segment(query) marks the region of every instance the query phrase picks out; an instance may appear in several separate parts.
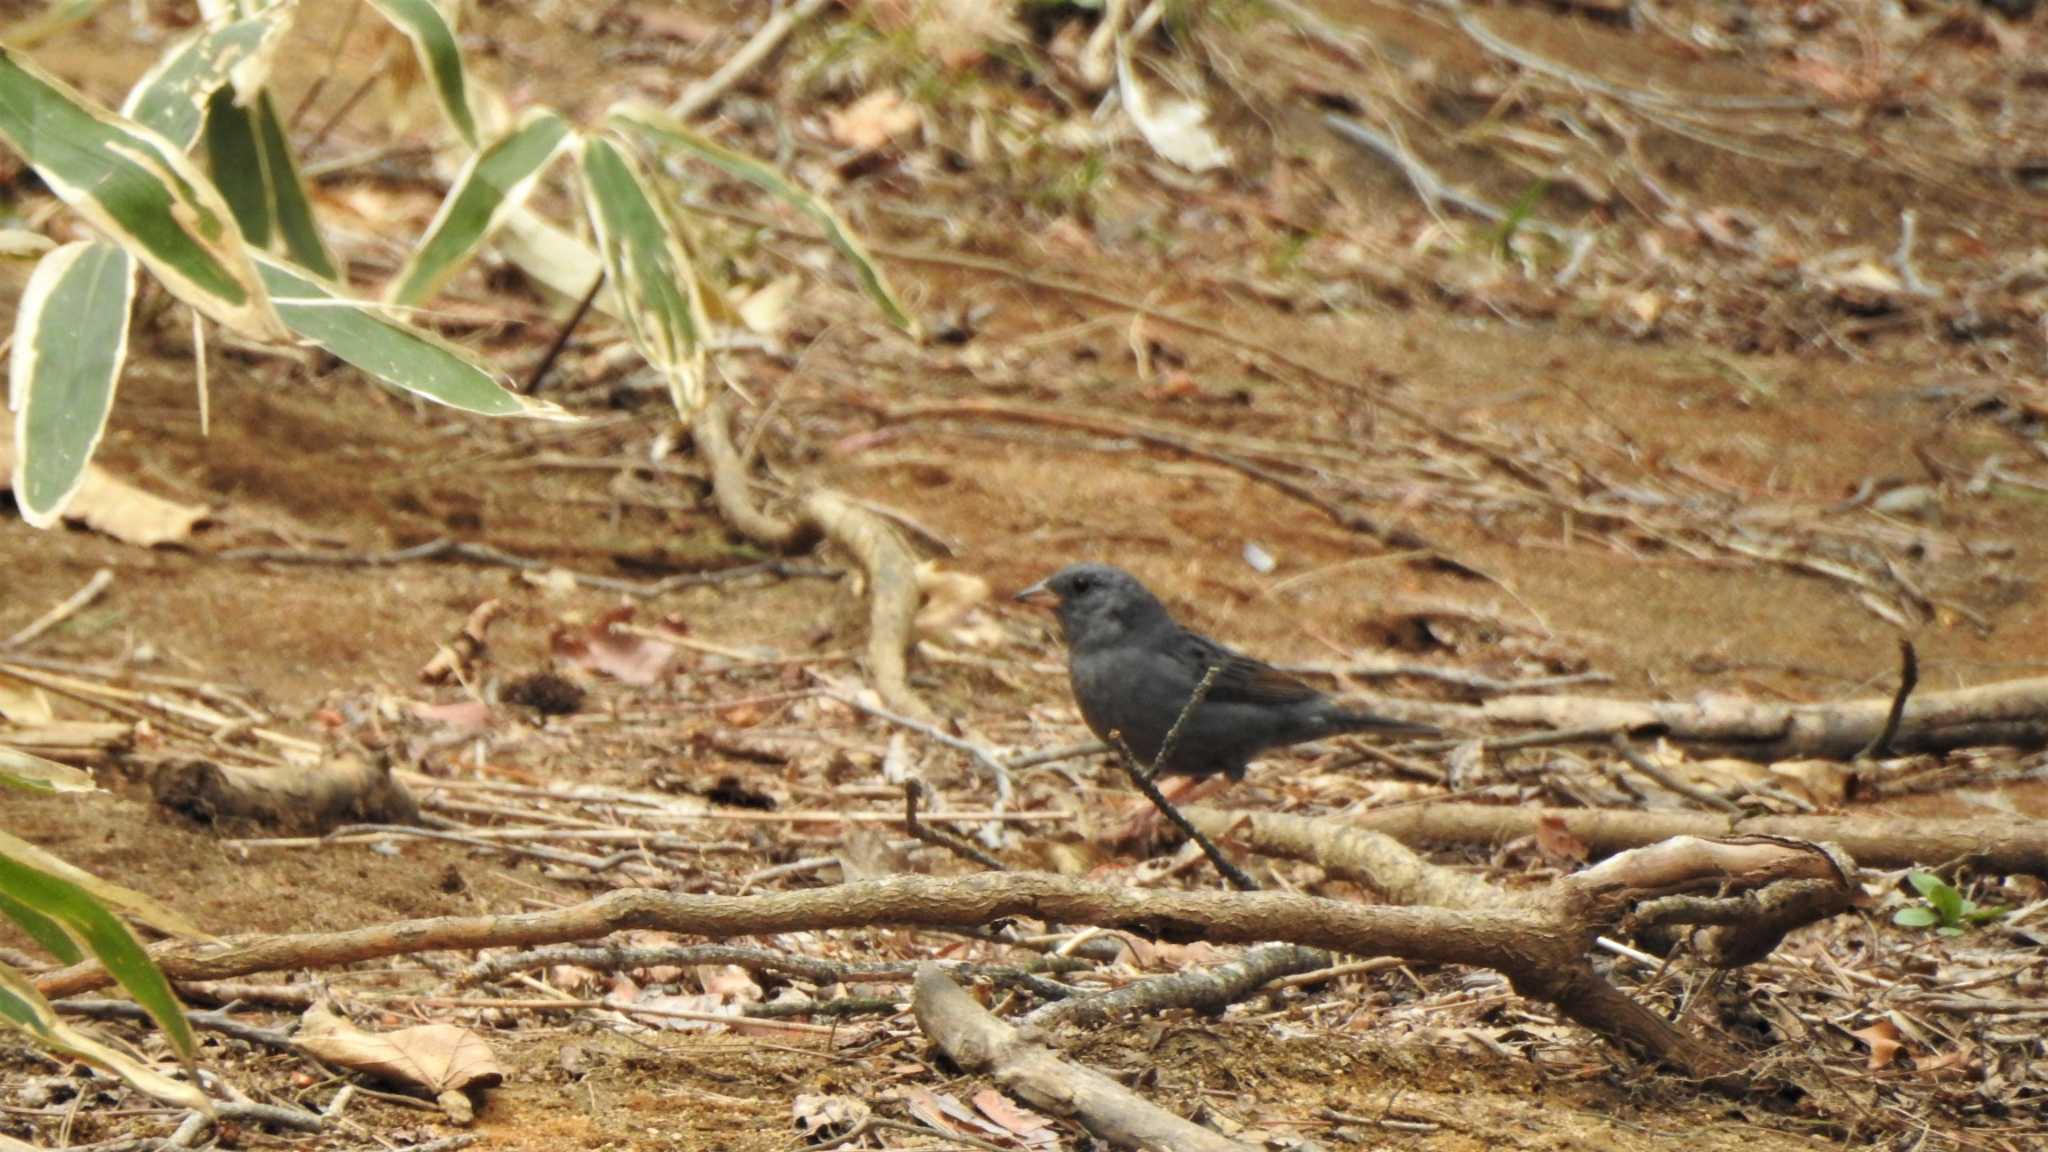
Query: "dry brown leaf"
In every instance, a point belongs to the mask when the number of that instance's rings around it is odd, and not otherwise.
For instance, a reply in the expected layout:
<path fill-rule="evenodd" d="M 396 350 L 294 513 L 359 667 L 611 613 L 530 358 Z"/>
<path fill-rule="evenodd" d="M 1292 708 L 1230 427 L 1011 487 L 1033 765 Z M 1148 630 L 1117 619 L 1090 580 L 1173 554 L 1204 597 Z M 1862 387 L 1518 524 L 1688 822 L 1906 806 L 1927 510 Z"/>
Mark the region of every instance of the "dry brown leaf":
<path fill-rule="evenodd" d="M 828 112 L 827 119 L 830 134 L 836 142 L 860 152 L 870 152 L 882 148 L 895 138 L 912 132 L 920 125 L 922 117 L 917 106 L 907 101 L 894 89 L 883 89 L 871 93 L 845 108 Z"/>
<path fill-rule="evenodd" d="M 54 715 L 48 697 L 40 687 L 16 682 L 0 675 L 0 718 L 24 727 L 43 727 L 53 723 Z"/>
<path fill-rule="evenodd" d="M 183 505 L 146 492 L 94 465 L 88 465 L 82 484 L 63 512 L 64 520 L 76 522 L 130 544 L 148 547 L 187 541 L 196 525 L 208 518 L 210 511 L 205 505 Z M 14 450 L 11 436 L 0 436 L 0 491 L 11 491 Z"/>
<path fill-rule="evenodd" d="M 1546 815 L 1538 823 L 1535 838 L 1540 851 L 1550 859 L 1578 863 L 1587 860 L 1590 854 L 1588 846 L 1570 831 L 1562 817 Z"/>
<path fill-rule="evenodd" d="M 663 641 L 624 630 L 621 626 L 631 621 L 635 611 L 630 605 L 606 613 L 588 627 L 579 631 L 558 628 L 551 638 L 551 646 L 557 658 L 573 667 L 608 676 L 627 684 L 648 686 L 662 679 L 677 652 L 676 647 Z"/>
<path fill-rule="evenodd" d="M 1008 1131 L 1028 1146 L 1051 1145 L 1057 1143 L 1057 1135 L 1048 1119 L 1017 1104 L 1000 1091 L 989 1087 L 972 1096 L 972 1102 L 983 1114 Z"/>
<path fill-rule="evenodd" d="M 321 1003 L 306 1011 L 293 1044 L 308 1055 L 345 1068 L 432 1091 L 456 1123 L 465 1123 L 474 1116 L 464 1089 L 492 1087 L 503 1081 L 503 1072 L 483 1037 L 465 1028 L 446 1024 L 420 1025 L 383 1033 L 366 1032 Z"/>
<path fill-rule="evenodd" d="M 1867 1069 L 1871 1071 L 1879 1071 L 1889 1066 L 1903 1047 L 1898 1028 L 1891 1021 L 1880 1019 L 1866 1028 L 1850 1031 L 1849 1035 L 1864 1043 L 1869 1050 Z"/>

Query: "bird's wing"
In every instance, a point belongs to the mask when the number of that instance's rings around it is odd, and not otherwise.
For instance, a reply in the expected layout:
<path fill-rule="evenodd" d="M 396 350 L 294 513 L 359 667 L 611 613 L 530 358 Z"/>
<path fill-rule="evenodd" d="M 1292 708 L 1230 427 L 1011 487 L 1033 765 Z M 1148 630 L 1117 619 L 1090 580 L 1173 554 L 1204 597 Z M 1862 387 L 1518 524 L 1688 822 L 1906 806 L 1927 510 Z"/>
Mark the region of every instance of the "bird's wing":
<path fill-rule="evenodd" d="M 1179 656 L 1187 662 L 1198 682 L 1212 667 L 1220 668 L 1206 700 L 1219 704 L 1230 703 L 1276 705 L 1299 703 L 1319 698 L 1323 694 L 1308 684 L 1265 663 L 1237 652 L 1199 635 L 1184 631 L 1180 639 Z"/>

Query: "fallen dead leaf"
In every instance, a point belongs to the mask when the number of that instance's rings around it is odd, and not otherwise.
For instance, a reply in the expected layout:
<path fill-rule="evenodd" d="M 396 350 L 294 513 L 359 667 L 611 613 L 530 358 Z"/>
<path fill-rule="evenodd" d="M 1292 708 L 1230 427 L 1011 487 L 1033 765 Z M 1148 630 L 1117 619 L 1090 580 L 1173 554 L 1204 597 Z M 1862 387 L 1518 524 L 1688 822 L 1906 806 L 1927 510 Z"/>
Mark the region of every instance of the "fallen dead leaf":
<path fill-rule="evenodd" d="M 610 677 L 623 683 L 644 686 L 660 681 L 677 653 L 675 646 L 651 637 L 625 631 L 621 626 L 631 621 L 635 613 L 631 606 L 623 606 L 606 613 L 583 630 L 557 629 L 551 638 L 551 647 L 558 659 L 571 666 Z"/>
<path fill-rule="evenodd" d="M 1535 837 L 1539 850 L 1547 857 L 1553 860 L 1581 863 L 1588 859 L 1590 854 L 1589 848 L 1583 841 L 1570 831 L 1565 821 L 1560 817 L 1548 815 L 1539 820 Z"/>
<path fill-rule="evenodd" d="M 972 1102 L 983 1114 L 1008 1131 L 1028 1146 L 1049 1146 L 1057 1143 L 1057 1135 L 1048 1119 L 1017 1104 L 1000 1091 L 989 1087 L 972 1096 Z"/>
<path fill-rule="evenodd" d="M 1870 1050 L 1866 1068 L 1871 1071 L 1881 1071 L 1891 1064 L 1903 1047 L 1898 1028 L 1891 1021 L 1880 1019 L 1866 1028 L 1848 1031 L 1850 1035 L 1863 1043 Z"/>
<path fill-rule="evenodd" d="M 871 1114 L 870 1105 L 853 1097 L 834 1095 L 799 1094 L 792 1104 L 792 1115 L 807 1137 L 833 1138 L 847 1136 L 866 1123 Z"/>
<path fill-rule="evenodd" d="M 322 1003 L 305 1012 L 293 1045 L 310 1055 L 341 1067 L 433 1092 L 454 1123 L 462 1124 L 474 1119 L 473 1105 L 464 1093 L 465 1089 L 493 1087 L 503 1081 L 503 1072 L 483 1038 L 466 1028 L 445 1024 L 420 1025 L 381 1033 L 366 1032 Z"/>

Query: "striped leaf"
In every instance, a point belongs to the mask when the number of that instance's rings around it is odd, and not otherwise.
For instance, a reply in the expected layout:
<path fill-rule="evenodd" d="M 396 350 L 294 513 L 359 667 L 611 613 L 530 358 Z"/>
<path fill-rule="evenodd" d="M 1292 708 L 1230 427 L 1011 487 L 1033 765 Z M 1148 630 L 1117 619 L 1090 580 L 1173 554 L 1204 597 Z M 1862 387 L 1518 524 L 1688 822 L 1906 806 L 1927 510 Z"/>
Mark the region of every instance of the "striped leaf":
<path fill-rule="evenodd" d="M 30 981 L 15 969 L 0 963 L 0 1024 L 23 1033 L 42 1048 L 109 1071 L 153 1098 L 212 1115 L 212 1103 L 195 1085 L 175 1080 L 63 1020 Z"/>
<path fill-rule="evenodd" d="M 472 148 L 478 147 L 480 135 L 471 105 L 465 67 L 451 16 L 432 0 L 370 0 L 371 4 L 396 28 L 411 41 L 445 114 L 464 142 Z"/>
<path fill-rule="evenodd" d="M 52 794 L 63 793 L 87 793 L 101 791 L 90 774 L 82 770 L 13 748 L 0 745 L 0 785 L 26 791 Z"/>
<path fill-rule="evenodd" d="M 83 886 L 22 861 L 19 849 L 25 843 L 0 832 L 0 889 L 10 900 L 59 925 L 66 934 L 99 960 L 115 980 L 152 1016 L 181 1060 L 190 1065 L 196 1054 L 196 1040 L 167 979 L 125 925 Z"/>
<path fill-rule="evenodd" d="M 861 240 L 824 201 L 802 188 L 773 166 L 722 146 L 662 112 L 642 105 L 626 104 L 613 108 L 608 118 L 611 124 L 631 130 L 660 148 L 674 149 L 703 161 L 733 177 L 744 180 L 788 203 L 815 223 L 850 265 L 864 291 L 896 327 L 916 335 L 920 328 L 903 306 L 879 265 L 871 258 Z"/>
<path fill-rule="evenodd" d="M 667 378 L 677 411 L 687 420 L 703 403 L 708 325 L 696 275 L 680 232 L 634 160 L 609 138 L 593 137 L 582 141 L 581 162 L 586 202 L 608 281 L 617 292 L 631 336 L 644 357 Z"/>
<path fill-rule="evenodd" d="M 418 247 L 417 254 L 389 289 L 387 299 L 394 303 L 413 306 L 429 298 L 457 272 L 510 213 L 522 205 L 538 178 L 573 136 L 566 122 L 550 110 L 532 109 L 522 119 L 519 125 L 468 158 Z"/>
<path fill-rule="evenodd" d="M 492 372 L 458 347 L 391 317 L 378 305 L 355 300 L 308 274 L 273 257 L 257 255 L 257 263 L 284 322 L 298 335 L 387 385 L 457 409 L 489 416 L 520 416 L 569 422 L 578 418 L 555 405 L 514 393 Z"/>
<path fill-rule="evenodd" d="M 244 236 L 255 246 L 269 251 L 279 246 L 298 263 L 322 276 L 336 277 L 336 268 L 319 235 L 312 211 L 311 197 L 269 93 L 260 93 L 246 105 L 238 103 L 231 88 L 217 89 L 209 103 L 205 128 L 209 167 L 220 190 L 232 208 Z"/>
<path fill-rule="evenodd" d="M 174 144 L 155 133 L 88 100 L 11 49 L 0 47 L 0 138 L 22 155 L 57 195 L 145 265 L 174 296 L 222 325 L 257 340 L 284 338 L 286 331 L 268 302 L 235 221 L 220 194 Z"/>
<path fill-rule="evenodd" d="M 127 350 L 130 314 L 136 286 L 133 261 L 123 249 L 104 241 L 68 243 L 43 257 L 32 274 L 17 312 L 10 367 L 9 399 L 15 411 L 12 488 L 23 519 L 37 528 L 53 527 L 85 479 L 88 463 L 104 432 Z"/>
<path fill-rule="evenodd" d="M 133 86 L 120 112 L 162 135 L 186 151 L 199 140 L 210 98 L 229 84 L 231 74 L 240 66 L 262 60 L 282 38 L 292 6 L 283 4 L 258 17 L 234 20 L 190 35 L 173 47 Z"/>
<path fill-rule="evenodd" d="M 181 915 L 145 894 L 100 878 L 27 841 L 0 830 L 0 854 L 10 857 L 20 864 L 77 886 L 107 907 L 130 916 L 164 934 L 192 940 L 212 940 L 212 936 L 202 931 Z"/>

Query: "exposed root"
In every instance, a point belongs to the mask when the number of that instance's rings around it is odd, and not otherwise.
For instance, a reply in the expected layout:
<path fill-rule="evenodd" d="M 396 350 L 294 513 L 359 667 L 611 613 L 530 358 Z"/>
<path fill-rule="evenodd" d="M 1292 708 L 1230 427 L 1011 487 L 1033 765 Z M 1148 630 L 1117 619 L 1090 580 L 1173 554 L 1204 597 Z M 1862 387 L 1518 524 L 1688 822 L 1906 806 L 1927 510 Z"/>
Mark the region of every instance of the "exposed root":
<path fill-rule="evenodd" d="M 782 552 L 802 551 L 827 538 L 852 554 L 866 575 L 870 609 L 866 664 L 870 684 L 889 709 L 917 718 L 929 717 L 930 711 L 908 684 L 907 657 L 920 596 L 915 576 L 916 558 L 887 520 L 828 488 L 812 488 L 798 498 L 795 517 L 781 517 L 762 509 L 751 495 L 747 460 L 732 441 L 728 394 L 721 394 L 701 409 L 691 425 L 697 448 L 711 471 L 714 503 L 727 523 L 753 543 Z"/>
<path fill-rule="evenodd" d="M 152 783 L 157 803 L 206 823 L 251 824 L 273 829 L 319 833 L 353 823 L 410 825 L 420 823 L 419 809 L 413 797 L 385 765 L 373 765 L 351 757 L 337 757 L 312 767 L 264 768 L 225 766 L 198 759 L 170 762 L 156 769 Z"/>

